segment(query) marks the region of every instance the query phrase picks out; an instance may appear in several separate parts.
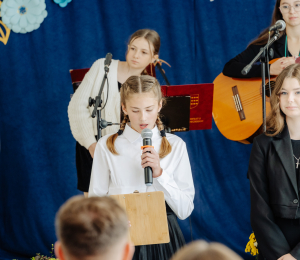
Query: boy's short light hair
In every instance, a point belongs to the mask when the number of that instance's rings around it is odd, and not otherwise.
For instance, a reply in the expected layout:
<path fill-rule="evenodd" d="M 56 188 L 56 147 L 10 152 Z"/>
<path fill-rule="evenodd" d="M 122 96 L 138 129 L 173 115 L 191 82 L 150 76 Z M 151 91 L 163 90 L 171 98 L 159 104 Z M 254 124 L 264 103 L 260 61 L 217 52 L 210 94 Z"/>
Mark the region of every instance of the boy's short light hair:
<path fill-rule="evenodd" d="M 242 260 L 242 258 L 226 246 L 222 244 L 218 243 L 208 243 L 202 240 L 203 241 L 196 241 L 189 244 L 184 247 L 175 254 L 171 259 L 172 260 Z"/>
<path fill-rule="evenodd" d="M 115 199 L 108 197 L 96 197 L 86 198 L 82 196 L 75 196 L 62 205 L 57 214 L 55 223 L 57 236 L 62 245 L 69 254 L 77 258 L 88 256 L 92 256 L 100 254 L 105 254 L 114 245 L 120 240 L 128 236 L 129 228 L 128 219 L 125 211 L 118 203 Z"/>

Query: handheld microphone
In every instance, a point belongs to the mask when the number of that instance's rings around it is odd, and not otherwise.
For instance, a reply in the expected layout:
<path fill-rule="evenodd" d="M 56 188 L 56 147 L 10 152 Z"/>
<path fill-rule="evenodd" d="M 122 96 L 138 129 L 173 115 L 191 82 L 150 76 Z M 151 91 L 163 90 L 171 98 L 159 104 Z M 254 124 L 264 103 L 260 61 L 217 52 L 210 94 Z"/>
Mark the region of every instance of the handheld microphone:
<path fill-rule="evenodd" d="M 146 128 L 142 130 L 141 135 L 143 139 L 143 146 L 152 146 L 152 139 L 151 139 L 153 134 L 151 130 L 147 128 Z M 151 186 L 153 183 L 152 168 L 148 166 L 144 168 L 144 172 L 145 182 L 146 186 Z"/>
<path fill-rule="evenodd" d="M 112 54 L 111 53 L 107 53 L 106 56 L 104 63 L 105 67 L 104 68 L 107 73 L 109 71 L 109 67 L 111 63 L 112 58 Z"/>
<path fill-rule="evenodd" d="M 286 24 L 283 20 L 279 20 L 274 24 L 276 25 L 271 26 L 269 29 L 269 31 L 275 31 L 277 30 L 282 31 L 286 28 Z"/>

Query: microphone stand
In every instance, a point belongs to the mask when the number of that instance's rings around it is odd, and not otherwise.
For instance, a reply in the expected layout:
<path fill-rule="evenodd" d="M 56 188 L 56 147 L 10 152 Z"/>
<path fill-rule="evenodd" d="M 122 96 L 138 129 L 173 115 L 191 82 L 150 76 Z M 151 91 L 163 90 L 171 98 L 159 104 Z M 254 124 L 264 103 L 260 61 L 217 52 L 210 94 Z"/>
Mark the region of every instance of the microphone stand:
<path fill-rule="evenodd" d="M 92 116 L 94 119 L 97 113 L 97 142 L 101 137 L 101 132 L 103 128 L 104 130 L 107 126 L 114 125 L 119 125 L 118 123 L 114 123 L 108 122 L 105 120 L 101 118 L 101 106 L 102 104 L 101 95 L 103 91 L 106 80 L 108 82 L 107 75 L 109 71 L 109 67 L 107 66 L 104 67 L 105 72 L 99 92 L 95 99 L 94 99 L 90 97 L 89 100 L 89 104 L 90 108 L 93 104 L 94 105 L 94 109 L 91 116 Z"/>
<path fill-rule="evenodd" d="M 267 65 L 268 67 L 268 57 L 269 53 L 266 51 L 269 47 L 271 45 L 279 38 L 280 34 L 278 30 L 276 30 L 275 34 L 270 40 L 264 47 L 260 49 L 260 51 L 252 61 L 246 66 L 244 68 L 241 73 L 244 75 L 247 75 L 255 62 L 260 59 L 261 64 L 262 82 L 262 94 L 263 122 L 263 131 L 265 134 L 266 130 L 266 85 L 265 87 L 266 71 L 265 69 Z M 269 89 L 270 87 L 270 81 L 269 83 Z"/>

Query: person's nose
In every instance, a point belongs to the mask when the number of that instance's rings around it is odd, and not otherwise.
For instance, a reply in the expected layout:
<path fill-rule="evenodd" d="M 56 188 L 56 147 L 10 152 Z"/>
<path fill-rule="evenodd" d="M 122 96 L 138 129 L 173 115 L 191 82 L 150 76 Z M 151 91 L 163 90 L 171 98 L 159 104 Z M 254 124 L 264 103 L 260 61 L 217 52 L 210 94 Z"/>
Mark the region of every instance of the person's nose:
<path fill-rule="evenodd" d="M 295 7 L 294 6 L 290 6 L 289 11 L 289 13 L 293 14 L 294 12 L 295 14 Z"/>
<path fill-rule="evenodd" d="M 134 53 L 134 58 L 137 59 L 139 58 L 139 51 L 137 49 Z"/>
<path fill-rule="evenodd" d="M 146 112 L 145 111 L 141 111 L 140 116 L 140 121 L 143 122 L 146 120 Z"/>
<path fill-rule="evenodd" d="M 288 101 L 289 103 L 293 103 L 294 101 L 294 93 L 289 93 L 288 97 Z"/>

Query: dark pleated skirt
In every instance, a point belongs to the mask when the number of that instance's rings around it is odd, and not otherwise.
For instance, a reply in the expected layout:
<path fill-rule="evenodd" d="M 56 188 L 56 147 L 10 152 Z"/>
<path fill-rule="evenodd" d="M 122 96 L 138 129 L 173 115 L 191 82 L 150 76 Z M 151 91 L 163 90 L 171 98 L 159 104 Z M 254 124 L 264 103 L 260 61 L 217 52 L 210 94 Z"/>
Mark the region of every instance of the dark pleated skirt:
<path fill-rule="evenodd" d="M 177 221 L 177 217 L 170 207 L 166 204 L 167 216 L 169 231 L 170 238 L 170 242 L 165 244 L 159 244 L 139 246 L 135 246 L 135 252 L 132 260 L 169 260 L 175 253 L 178 250 L 185 245 L 184 237 Z"/>
<path fill-rule="evenodd" d="M 88 150 L 77 142 L 76 143 L 76 158 L 77 178 L 78 180 L 77 185 L 77 189 L 83 192 L 88 192 L 91 174 L 93 159 L 90 154 Z"/>

